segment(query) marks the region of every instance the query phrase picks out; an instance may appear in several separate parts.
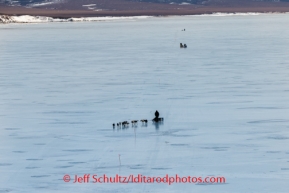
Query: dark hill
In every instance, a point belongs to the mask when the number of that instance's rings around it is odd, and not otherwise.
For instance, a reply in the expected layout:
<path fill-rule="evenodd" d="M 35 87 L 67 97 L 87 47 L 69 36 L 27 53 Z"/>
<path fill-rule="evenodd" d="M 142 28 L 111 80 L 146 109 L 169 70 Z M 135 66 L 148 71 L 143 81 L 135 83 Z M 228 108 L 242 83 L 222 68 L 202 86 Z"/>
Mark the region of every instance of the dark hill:
<path fill-rule="evenodd" d="M 241 12 L 289 12 L 289 0 L 43 0 L 21 0 L 17 1 L 7 0 L 0 0 L 0 14 L 15 15 L 21 15 L 25 14 L 32 15 L 39 15 L 57 17 L 80 17 L 103 16 L 126 16 L 149 15 L 157 16 L 158 15 L 183 15 L 204 14 L 208 14 L 216 12 L 228 13 Z"/>

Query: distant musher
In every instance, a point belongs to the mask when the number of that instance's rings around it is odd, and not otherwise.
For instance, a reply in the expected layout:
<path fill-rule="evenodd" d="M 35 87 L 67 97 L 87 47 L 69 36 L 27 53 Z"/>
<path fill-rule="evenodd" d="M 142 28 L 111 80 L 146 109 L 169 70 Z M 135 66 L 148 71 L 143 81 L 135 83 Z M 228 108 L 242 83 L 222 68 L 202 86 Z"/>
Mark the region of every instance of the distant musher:
<path fill-rule="evenodd" d="M 158 122 L 159 120 L 159 112 L 157 110 L 155 113 L 155 118 L 153 120 L 154 122 Z"/>

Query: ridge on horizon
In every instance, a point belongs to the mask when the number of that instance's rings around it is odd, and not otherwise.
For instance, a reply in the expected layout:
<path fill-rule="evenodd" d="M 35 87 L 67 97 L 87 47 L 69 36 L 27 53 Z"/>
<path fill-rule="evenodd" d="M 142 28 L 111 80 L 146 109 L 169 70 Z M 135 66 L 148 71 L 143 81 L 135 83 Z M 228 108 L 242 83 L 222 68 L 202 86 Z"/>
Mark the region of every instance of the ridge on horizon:
<path fill-rule="evenodd" d="M 182 7 L 191 6 L 197 6 L 208 7 L 212 6 L 223 7 L 242 7 L 265 6 L 272 6 L 287 5 L 288 0 L 20 0 L 16 1 L 12 0 L 0 0 L 0 5 L 25 7 L 34 8 L 44 9 L 77 10 L 86 10 L 105 9 L 109 10 L 130 9 L 135 9 L 134 6 L 139 5 L 138 9 L 145 9 L 149 5 L 157 6 L 155 7 L 158 8 L 161 6 L 168 7 L 178 6 L 181 5 Z M 149 6 L 150 10 L 154 7 Z M 123 6 L 129 6 L 124 8 Z"/>
<path fill-rule="evenodd" d="M 289 12 L 289 0 L 212 0 L 21 0 L 17 1 L 7 0 L 0 0 L 0 15 L 19 15 L 46 16 L 63 18 L 76 17 L 114 16 L 134 16 L 147 15 L 151 16 L 168 15 L 184 15 L 207 14 L 218 12 L 225 13 L 234 13 L 238 12 L 242 13 L 251 12 L 256 12 L 260 13 L 269 12 Z"/>

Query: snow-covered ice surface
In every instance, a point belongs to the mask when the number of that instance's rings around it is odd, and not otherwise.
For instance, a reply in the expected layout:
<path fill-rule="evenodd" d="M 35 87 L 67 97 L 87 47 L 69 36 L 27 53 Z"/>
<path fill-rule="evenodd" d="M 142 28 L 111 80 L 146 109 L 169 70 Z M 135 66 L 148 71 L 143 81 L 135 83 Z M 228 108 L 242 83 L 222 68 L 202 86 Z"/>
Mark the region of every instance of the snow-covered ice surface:
<path fill-rule="evenodd" d="M 289 62 L 288 48 L 289 40 L 288 15 L 259 15 L 261 16 L 207 17 L 181 17 L 153 18 L 135 21 L 118 21 L 94 23 L 55 23 L 31 25 L 0 25 L 0 192 L 178 192 L 259 193 L 263 192 L 287 193 L 289 188 L 289 75 Z M 95 174 L 118 175 L 140 174 L 148 176 L 178 175 L 185 176 L 225 176 L 226 184 L 131 184 L 81 184 L 65 183 L 62 179 L 65 174 L 73 175 Z M 156 109 L 165 120 L 164 124 L 156 126 L 149 122 L 148 126 L 124 129 L 112 129 L 112 124 L 120 121 L 138 119 L 152 119 Z M 188 49 L 179 49 L 180 42 L 188 44 Z M 122 161 L 119 167 L 119 153 Z"/>

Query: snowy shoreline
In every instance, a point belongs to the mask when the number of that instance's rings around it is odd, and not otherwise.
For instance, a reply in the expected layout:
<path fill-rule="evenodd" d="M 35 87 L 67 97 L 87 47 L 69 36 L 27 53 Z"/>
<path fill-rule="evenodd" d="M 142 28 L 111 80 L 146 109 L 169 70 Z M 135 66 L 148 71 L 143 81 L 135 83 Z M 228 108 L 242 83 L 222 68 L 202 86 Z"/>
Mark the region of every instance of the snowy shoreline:
<path fill-rule="evenodd" d="M 89 17 L 71 18 L 63 19 L 50 17 L 42 16 L 36 16 L 26 15 L 16 16 L 0 15 L 0 24 L 19 23 L 40 23 L 61 22 L 85 22 L 106 21 L 118 20 L 129 19 L 144 19 L 148 18 L 155 17 L 157 16 L 129 16 L 113 17 L 109 16 L 103 17 Z M 189 15 L 182 15 L 185 16 L 236 16 L 252 16 L 268 14 L 287 14 L 287 11 L 286 13 L 276 12 L 260 13 L 256 12 L 240 13 L 225 13 L 218 12 L 210 14 Z"/>
<path fill-rule="evenodd" d="M 41 23 L 60 22 L 81 22 L 104 21 L 116 20 L 125 19 L 143 19 L 148 18 L 153 16 L 141 16 L 121 17 L 89 17 L 71 18 L 63 19 L 50 17 L 40 16 L 34 16 L 26 15 L 18 16 L 14 16 L 0 15 L 0 24 L 19 23 Z"/>

